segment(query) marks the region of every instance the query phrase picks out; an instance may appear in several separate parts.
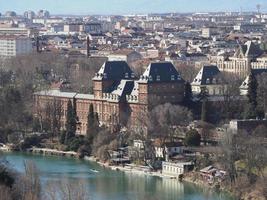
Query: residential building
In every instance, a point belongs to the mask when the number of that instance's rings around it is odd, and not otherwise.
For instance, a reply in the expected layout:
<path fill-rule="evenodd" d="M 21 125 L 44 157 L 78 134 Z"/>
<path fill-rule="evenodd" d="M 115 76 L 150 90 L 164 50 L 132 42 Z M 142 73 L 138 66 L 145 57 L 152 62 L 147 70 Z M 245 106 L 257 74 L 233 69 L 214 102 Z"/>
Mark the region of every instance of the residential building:
<path fill-rule="evenodd" d="M 124 61 L 128 63 L 131 63 L 142 59 L 143 58 L 141 54 L 133 50 L 123 49 L 125 50 L 119 50 L 112 53 L 113 54 L 108 55 L 108 60 L 111 61 Z"/>
<path fill-rule="evenodd" d="M 154 145 L 155 147 L 155 156 L 158 158 L 164 158 L 164 153 L 167 161 L 170 157 L 174 156 L 174 155 L 183 153 L 183 149 L 184 147 L 182 143 L 176 142 L 167 142 L 163 145 Z"/>
<path fill-rule="evenodd" d="M 133 147 L 137 148 L 138 149 L 143 150 L 144 148 L 144 144 L 145 142 L 141 140 L 134 140 L 133 143 Z"/>
<path fill-rule="evenodd" d="M 193 165 L 194 166 L 192 162 L 162 162 L 162 174 L 165 175 L 176 177 L 178 178 L 185 173 L 193 169 Z"/>
<path fill-rule="evenodd" d="M 32 41 L 31 39 L 27 37 L 17 36 L 0 36 L 0 57 L 11 57 L 23 54 L 27 54 L 32 52 L 33 50 L 33 46 Z"/>
<path fill-rule="evenodd" d="M 31 20 L 32 19 L 35 17 L 35 13 L 32 11 L 28 11 L 24 12 L 24 17 Z"/>
<path fill-rule="evenodd" d="M 82 32 L 83 30 L 83 24 L 77 23 L 71 23 L 69 24 L 65 24 L 64 27 L 64 32 L 69 33 Z"/>
<path fill-rule="evenodd" d="M 267 127 L 267 120 L 265 119 L 245 119 L 243 120 L 231 120 L 228 127 L 231 130 L 235 133 L 244 132 L 250 133 L 255 130 L 258 126 L 262 125 Z"/>
<path fill-rule="evenodd" d="M 38 34 L 38 31 L 34 29 L 26 28 L 10 27 L 0 27 L 0 35 L 10 35 L 21 36 L 25 36 L 30 37 Z"/>
<path fill-rule="evenodd" d="M 102 27 L 100 23 L 86 23 L 85 25 L 84 23 L 83 31 L 86 33 L 101 33 L 102 31 Z"/>
<path fill-rule="evenodd" d="M 45 10 L 41 10 L 37 12 L 39 13 L 36 15 L 40 18 L 49 18 L 50 16 L 50 15 L 49 11 Z"/>

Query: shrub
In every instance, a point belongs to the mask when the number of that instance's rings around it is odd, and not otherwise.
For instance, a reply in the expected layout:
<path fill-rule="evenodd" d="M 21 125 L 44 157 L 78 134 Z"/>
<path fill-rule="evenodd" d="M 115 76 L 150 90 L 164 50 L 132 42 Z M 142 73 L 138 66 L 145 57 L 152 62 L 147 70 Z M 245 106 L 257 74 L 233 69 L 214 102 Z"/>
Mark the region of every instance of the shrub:
<path fill-rule="evenodd" d="M 60 142 L 62 144 L 66 143 L 65 142 L 66 132 L 64 131 L 62 131 L 60 135 L 59 143 Z"/>
<path fill-rule="evenodd" d="M 200 146 L 201 138 L 201 137 L 197 130 L 193 129 L 193 130 L 188 131 L 186 134 L 185 140 L 184 141 L 185 145 L 190 146 Z"/>
<path fill-rule="evenodd" d="M 33 146 L 40 146 L 40 143 L 42 139 L 41 137 L 36 135 L 31 135 L 33 136 L 26 137 L 22 143 L 20 145 L 20 149 L 24 150 L 28 148 L 31 148 Z"/>
<path fill-rule="evenodd" d="M 71 138 L 67 145 L 68 145 L 68 150 L 74 151 L 77 152 L 80 147 L 85 144 L 86 144 L 86 139 L 85 141 L 84 137 L 73 137 L 75 138 Z"/>

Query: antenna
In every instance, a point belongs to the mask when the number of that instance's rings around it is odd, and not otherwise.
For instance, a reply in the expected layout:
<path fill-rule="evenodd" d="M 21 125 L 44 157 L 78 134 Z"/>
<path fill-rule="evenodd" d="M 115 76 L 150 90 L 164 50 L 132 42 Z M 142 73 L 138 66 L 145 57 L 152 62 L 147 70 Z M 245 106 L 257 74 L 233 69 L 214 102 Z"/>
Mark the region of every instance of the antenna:
<path fill-rule="evenodd" d="M 260 14 L 261 9 L 261 5 L 259 4 L 256 5 L 256 6 L 258 14 Z"/>

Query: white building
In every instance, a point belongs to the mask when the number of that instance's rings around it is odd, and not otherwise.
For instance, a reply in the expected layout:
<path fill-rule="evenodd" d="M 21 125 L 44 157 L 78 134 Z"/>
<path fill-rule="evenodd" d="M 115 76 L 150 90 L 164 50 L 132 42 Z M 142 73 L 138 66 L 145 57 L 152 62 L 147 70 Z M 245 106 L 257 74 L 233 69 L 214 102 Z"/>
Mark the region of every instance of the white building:
<path fill-rule="evenodd" d="M 34 35 L 36 34 L 37 36 L 38 32 L 36 29 L 25 28 L 13 27 L 0 27 L 0 35 L 12 35 L 21 36 L 25 36 L 29 37 Z"/>
<path fill-rule="evenodd" d="M 191 162 L 183 162 L 179 163 L 175 162 L 162 162 L 162 173 L 163 175 L 167 175 L 171 176 L 178 177 L 186 172 L 187 172 L 193 168 L 193 163 Z"/>
<path fill-rule="evenodd" d="M 155 153 L 157 158 L 164 158 L 164 153 L 166 157 L 166 160 L 168 160 L 168 158 L 175 155 L 176 154 L 181 154 L 183 151 L 184 146 L 180 143 L 170 142 L 162 146 L 155 145 Z"/>
<path fill-rule="evenodd" d="M 143 58 L 141 54 L 140 53 L 133 50 L 129 50 L 125 49 L 124 50 L 120 50 L 112 53 L 113 54 L 108 55 L 108 60 L 111 61 L 126 61 L 127 63 L 131 63 L 142 59 Z"/>
<path fill-rule="evenodd" d="M 138 149 L 144 149 L 144 141 L 140 140 L 134 140 L 133 142 L 133 146 Z"/>
<path fill-rule="evenodd" d="M 23 54 L 27 54 L 32 52 L 33 50 L 33 45 L 31 39 L 27 37 L 17 36 L 1 36 L 0 39 L 0 57 L 11 57 Z"/>

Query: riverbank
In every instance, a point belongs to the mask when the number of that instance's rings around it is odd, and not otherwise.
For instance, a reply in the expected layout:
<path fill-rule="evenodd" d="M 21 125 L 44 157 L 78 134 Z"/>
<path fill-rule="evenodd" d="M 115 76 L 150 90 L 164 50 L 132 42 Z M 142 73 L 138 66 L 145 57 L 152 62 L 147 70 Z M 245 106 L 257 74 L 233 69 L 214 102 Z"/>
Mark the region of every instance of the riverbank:
<path fill-rule="evenodd" d="M 82 159 L 78 159 L 60 156 L 45 156 L 31 153 L 13 152 L 9 152 L 4 155 L 5 159 L 14 170 L 23 173 L 25 165 L 25 161 L 30 161 L 34 163 L 38 169 L 43 191 L 45 195 L 47 191 L 60 191 L 56 189 L 62 187 L 60 183 L 66 184 L 70 182 L 73 190 L 81 191 L 81 189 L 86 192 L 88 198 L 94 200 L 122 200 L 126 199 L 131 200 L 153 200 L 178 200 L 176 199 L 185 200 L 233 200 L 229 194 L 212 192 L 203 187 L 196 186 L 195 184 L 181 183 L 178 181 L 170 179 L 164 179 L 150 176 L 138 175 L 115 171 L 102 167 L 95 162 L 89 162 Z M 49 187 L 52 183 L 53 188 Z"/>
<path fill-rule="evenodd" d="M 104 168 L 109 169 L 115 171 L 120 171 L 126 173 L 145 176 L 157 177 L 165 179 L 173 179 L 177 181 L 180 180 L 177 178 L 179 177 L 162 174 L 161 171 L 151 171 L 148 167 L 131 164 L 125 165 L 124 166 L 110 165 L 110 163 L 101 161 L 97 158 L 93 156 L 86 156 L 81 159 L 83 160 L 93 162 Z M 53 149 L 43 148 L 30 148 L 25 151 L 26 153 L 42 155 L 46 156 L 69 157 L 78 158 L 80 159 L 77 153 L 75 152 L 62 151 Z M 208 185 L 201 181 L 196 179 L 194 179 L 187 174 L 183 179 L 181 182 L 185 181 L 184 182 L 193 184 L 197 186 L 204 187 L 209 189 L 213 189 L 214 188 L 209 185 Z M 230 195 L 230 192 L 224 189 L 220 189 L 220 191 L 229 193 Z"/>
<path fill-rule="evenodd" d="M 72 157 L 76 157 L 78 156 L 77 152 L 71 151 L 62 151 L 53 149 L 43 148 L 39 148 L 34 147 L 27 149 L 26 152 L 35 153 L 46 155 L 50 155 L 63 156 Z"/>
<path fill-rule="evenodd" d="M 85 156 L 84 159 L 85 160 L 98 163 L 100 166 L 116 171 L 120 171 L 128 173 L 136 174 L 140 175 L 153 176 L 162 178 L 177 179 L 177 177 L 176 176 L 166 175 L 163 174 L 159 171 L 150 171 L 150 169 L 149 168 L 145 166 L 141 166 L 132 164 L 127 164 L 123 166 L 115 165 L 110 165 L 109 163 L 105 163 L 100 161 L 96 158 L 92 156 Z"/>

